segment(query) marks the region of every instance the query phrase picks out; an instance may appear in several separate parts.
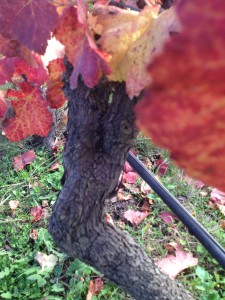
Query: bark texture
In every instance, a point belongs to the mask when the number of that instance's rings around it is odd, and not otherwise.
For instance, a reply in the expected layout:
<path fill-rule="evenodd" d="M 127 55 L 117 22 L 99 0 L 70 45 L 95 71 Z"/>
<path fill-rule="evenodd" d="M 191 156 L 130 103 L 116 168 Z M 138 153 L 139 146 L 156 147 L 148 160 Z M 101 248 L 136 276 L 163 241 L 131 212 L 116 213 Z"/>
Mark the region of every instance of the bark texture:
<path fill-rule="evenodd" d="M 142 300 L 152 299 L 165 300 L 193 299 L 191 295 L 181 286 L 161 273 L 150 258 L 145 254 L 140 246 L 127 234 L 117 229 L 105 221 L 104 201 L 114 191 L 128 151 L 131 147 L 136 136 L 136 131 L 134 124 L 133 103 L 126 94 L 124 84 L 118 83 L 112 83 L 102 80 L 98 86 L 90 90 L 80 80 L 77 89 L 71 91 L 67 82 L 65 92 L 69 100 L 69 113 L 67 133 L 68 133 L 67 142 L 64 152 L 65 182 L 54 207 L 49 226 L 49 230 L 59 248 L 71 256 L 76 257 L 94 267 L 137 299 Z"/>

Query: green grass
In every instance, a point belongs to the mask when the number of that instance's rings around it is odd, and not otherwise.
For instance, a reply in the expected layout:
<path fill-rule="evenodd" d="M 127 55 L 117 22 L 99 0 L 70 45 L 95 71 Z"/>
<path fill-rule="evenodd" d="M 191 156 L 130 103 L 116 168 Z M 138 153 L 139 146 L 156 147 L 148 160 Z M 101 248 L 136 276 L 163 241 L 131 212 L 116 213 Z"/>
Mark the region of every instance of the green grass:
<path fill-rule="evenodd" d="M 29 212 L 31 208 L 38 205 L 42 205 L 42 201 L 47 201 L 50 210 L 56 199 L 57 195 L 61 188 L 61 179 L 63 172 L 61 151 L 54 157 L 52 152 L 38 146 L 35 150 L 37 158 L 22 171 L 16 172 L 13 168 L 13 157 L 33 148 L 27 142 L 16 144 L 9 143 L 4 140 L 0 143 L 1 166 L 0 191 L 0 299 L 44 299 L 49 300 L 54 299 L 81 300 L 86 299 L 90 279 L 101 276 L 104 280 L 104 287 L 98 296 L 92 297 L 93 300 L 98 299 L 127 300 L 131 298 L 104 278 L 103 275 L 78 260 L 72 260 L 60 252 L 55 246 L 47 230 L 47 220 L 42 220 L 38 222 L 33 222 Z M 184 250 L 190 252 L 199 259 L 199 267 L 190 268 L 181 273 L 177 278 L 184 285 L 200 300 L 220 300 L 225 299 L 225 288 L 224 271 L 218 264 L 188 231 L 182 223 L 177 220 L 171 225 L 166 224 L 159 216 L 163 211 L 169 211 L 169 209 L 157 195 L 151 193 L 147 196 L 152 199 L 150 216 L 136 228 L 125 222 L 125 229 L 144 247 L 146 252 L 156 260 L 167 256 L 167 251 L 165 247 L 166 243 L 175 241 L 183 246 Z M 206 195 L 202 196 L 199 190 L 187 184 L 183 177 L 183 172 L 179 171 L 170 161 L 168 171 L 161 179 L 162 183 L 179 199 L 183 199 L 182 203 L 222 245 L 225 246 L 224 231 L 219 225 L 219 220 L 223 219 L 223 215 L 217 210 L 212 210 L 208 205 L 208 201 L 210 189 L 205 189 Z M 138 152 L 139 158 L 143 160 L 161 155 L 164 159 L 168 159 L 168 153 L 152 145 L 148 138 L 140 137 L 135 148 Z M 41 269 L 39 265 L 34 258 L 38 251 L 48 255 L 53 254 L 58 257 L 58 262 L 53 269 Z M 13 216 L 9 206 L 9 200 L 19 200 L 19 205 Z M 142 198 L 142 194 L 137 194 L 132 205 L 125 203 L 125 210 L 133 206 L 138 205 Z M 57 171 L 49 171 L 50 166 L 56 161 L 59 161 L 61 165 Z M 38 237 L 35 241 L 30 236 L 33 229 L 37 230 Z M 137 187 L 142 182 L 138 178 Z M 122 220 L 115 220 L 115 224 Z"/>

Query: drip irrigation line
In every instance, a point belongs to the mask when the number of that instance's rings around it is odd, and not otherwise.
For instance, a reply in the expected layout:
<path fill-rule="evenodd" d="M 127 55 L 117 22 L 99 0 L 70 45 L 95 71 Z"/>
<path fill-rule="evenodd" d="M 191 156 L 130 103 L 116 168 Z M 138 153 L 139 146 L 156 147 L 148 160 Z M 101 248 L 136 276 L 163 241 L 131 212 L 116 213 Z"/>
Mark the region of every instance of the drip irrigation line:
<path fill-rule="evenodd" d="M 207 250 L 218 262 L 225 270 L 225 251 L 222 247 L 204 228 L 178 201 L 161 183 L 157 181 L 153 175 L 138 159 L 132 152 L 129 152 L 127 159 L 128 162 L 133 168 L 142 178 L 153 190 L 167 205 L 176 215 L 188 229 L 190 233 L 196 237 L 199 241 Z"/>

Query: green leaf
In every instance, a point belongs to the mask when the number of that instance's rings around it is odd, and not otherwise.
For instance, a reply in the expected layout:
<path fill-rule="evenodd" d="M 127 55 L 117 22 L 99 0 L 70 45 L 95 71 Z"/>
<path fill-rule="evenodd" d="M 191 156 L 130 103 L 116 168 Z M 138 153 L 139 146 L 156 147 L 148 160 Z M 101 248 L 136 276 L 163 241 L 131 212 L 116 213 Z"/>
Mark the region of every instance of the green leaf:
<path fill-rule="evenodd" d="M 26 278 L 29 280 L 33 281 L 37 281 L 41 279 L 42 277 L 41 276 L 37 274 L 34 274 Z"/>
<path fill-rule="evenodd" d="M 44 287 L 42 286 L 46 285 L 47 282 L 44 278 L 40 277 L 41 278 L 37 280 L 38 286 L 39 287 Z"/>
<path fill-rule="evenodd" d="M 2 298 L 7 299 L 12 299 L 12 294 L 9 292 L 5 292 L 7 293 L 2 293 L 1 296 Z"/>
<path fill-rule="evenodd" d="M 202 282 L 204 282 L 210 279 L 211 277 L 209 273 L 203 269 L 201 267 L 197 266 L 195 272 L 198 277 L 199 277 Z"/>

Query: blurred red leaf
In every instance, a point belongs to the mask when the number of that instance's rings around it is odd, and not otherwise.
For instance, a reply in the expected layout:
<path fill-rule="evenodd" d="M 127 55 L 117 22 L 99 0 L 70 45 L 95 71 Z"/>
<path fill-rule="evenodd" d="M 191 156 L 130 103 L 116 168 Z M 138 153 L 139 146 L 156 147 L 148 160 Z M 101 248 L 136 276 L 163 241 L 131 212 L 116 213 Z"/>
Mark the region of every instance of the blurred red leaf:
<path fill-rule="evenodd" d="M 7 81 L 11 80 L 11 78 L 14 72 L 14 64 L 16 60 L 19 60 L 16 58 L 8 58 L 9 57 L 1 59 L 0 60 L 0 85 L 5 84 L 5 81 Z"/>
<path fill-rule="evenodd" d="M 159 215 L 161 219 L 162 217 L 163 221 L 167 223 L 168 224 L 170 224 L 176 219 L 178 218 L 172 213 L 170 212 L 164 212 Z"/>
<path fill-rule="evenodd" d="M 157 173 L 160 177 L 164 175 L 167 171 L 168 167 L 168 163 L 161 159 L 159 159 L 156 166 L 157 168 L 158 173 L 157 171 Z"/>
<path fill-rule="evenodd" d="M 144 129 L 159 146 L 169 149 L 172 157 L 180 167 L 186 169 L 188 174 L 194 178 L 198 178 L 207 184 L 225 190 L 224 180 L 225 166 L 225 157 L 224 153 L 225 145 L 225 87 L 224 83 L 225 69 L 221 62 L 225 62 L 225 35 L 224 16 L 220 12 L 225 10 L 225 0 L 207 0 L 183 0 L 178 2 L 177 9 L 182 25 L 183 31 L 173 36 L 164 48 L 164 52 L 157 56 L 148 68 L 152 83 L 144 100 L 137 104 L 136 110 L 139 126 Z M 176 67 L 173 66 L 176 61 Z M 190 31 L 190 23 L 192 28 Z"/>
<path fill-rule="evenodd" d="M 166 274 L 169 275 L 170 278 L 175 279 L 177 275 L 187 268 L 198 265 L 198 259 L 194 258 L 192 254 L 181 250 L 177 250 L 174 255 L 169 254 L 167 257 L 160 260 L 156 263 L 159 268 Z"/>
<path fill-rule="evenodd" d="M 21 171 L 24 167 L 25 165 L 29 164 L 33 161 L 35 160 L 36 156 L 35 152 L 33 150 L 29 150 L 31 151 L 28 151 L 18 156 L 14 157 L 14 170 L 17 171 Z"/>
<path fill-rule="evenodd" d="M 50 34 L 54 29 L 57 23 L 58 17 L 55 6 L 49 2 L 45 0 L 17 0 L 15 1 L 1 0 L 0 11 L 0 31 L 3 36 L 7 38 L 12 38 L 16 40 L 20 43 L 26 46 L 30 49 L 35 51 L 41 54 L 44 54 L 47 44 L 47 40 L 50 39 Z"/>
<path fill-rule="evenodd" d="M 137 180 L 137 173 L 135 172 L 127 172 L 129 173 L 124 173 L 123 178 L 123 182 L 131 184 L 135 184 Z"/>
<path fill-rule="evenodd" d="M 98 295 L 101 290 L 103 289 L 104 285 L 104 280 L 103 282 L 102 278 L 99 277 L 91 280 L 90 281 L 88 291 L 88 293 L 86 297 L 86 300 L 91 300 L 92 298 L 92 296 Z"/>
<path fill-rule="evenodd" d="M 42 93 L 38 86 L 34 87 L 31 83 L 24 81 L 19 85 L 20 91 L 16 90 L 9 90 L 8 97 L 12 99 L 11 103 L 15 111 L 15 118 L 8 118 L 3 121 L 2 126 L 4 132 L 8 139 L 13 142 L 19 141 L 30 135 L 46 136 L 51 128 L 52 120 L 52 115 L 49 111 L 47 106 L 47 102 L 43 99 Z"/>
<path fill-rule="evenodd" d="M 146 212 L 142 212 L 131 210 L 127 210 L 124 214 L 124 218 L 135 226 L 138 226 L 149 214 L 149 212 L 145 211 Z"/>
<path fill-rule="evenodd" d="M 43 211 L 41 207 L 40 206 L 36 206 L 32 208 L 31 207 L 30 215 L 33 216 L 32 221 L 33 222 L 35 222 L 40 221 L 43 217 Z"/>
<path fill-rule="evenodd" d="M 21 59 L 17 59 L 14 64 L 15 68 L 14 69 L 14 73 L 21 75 L 23 74 L 25 75 L 27 80 L 32 83 L 36 85 L 41 85 L 46 81 L 48 80 L 48 75 L 46 70 L 39 56 L 35 55 L 34 56 L 34 60 L 36 60 L 38 67 L 33 67 L 28 63 L 25 61 Z"/>
<path fill-rule="evenodd" d="M 133 170 L 132 166 L 126 161 L 123 167 L 123 171 L 126 173 L 134 171 Z"/>

